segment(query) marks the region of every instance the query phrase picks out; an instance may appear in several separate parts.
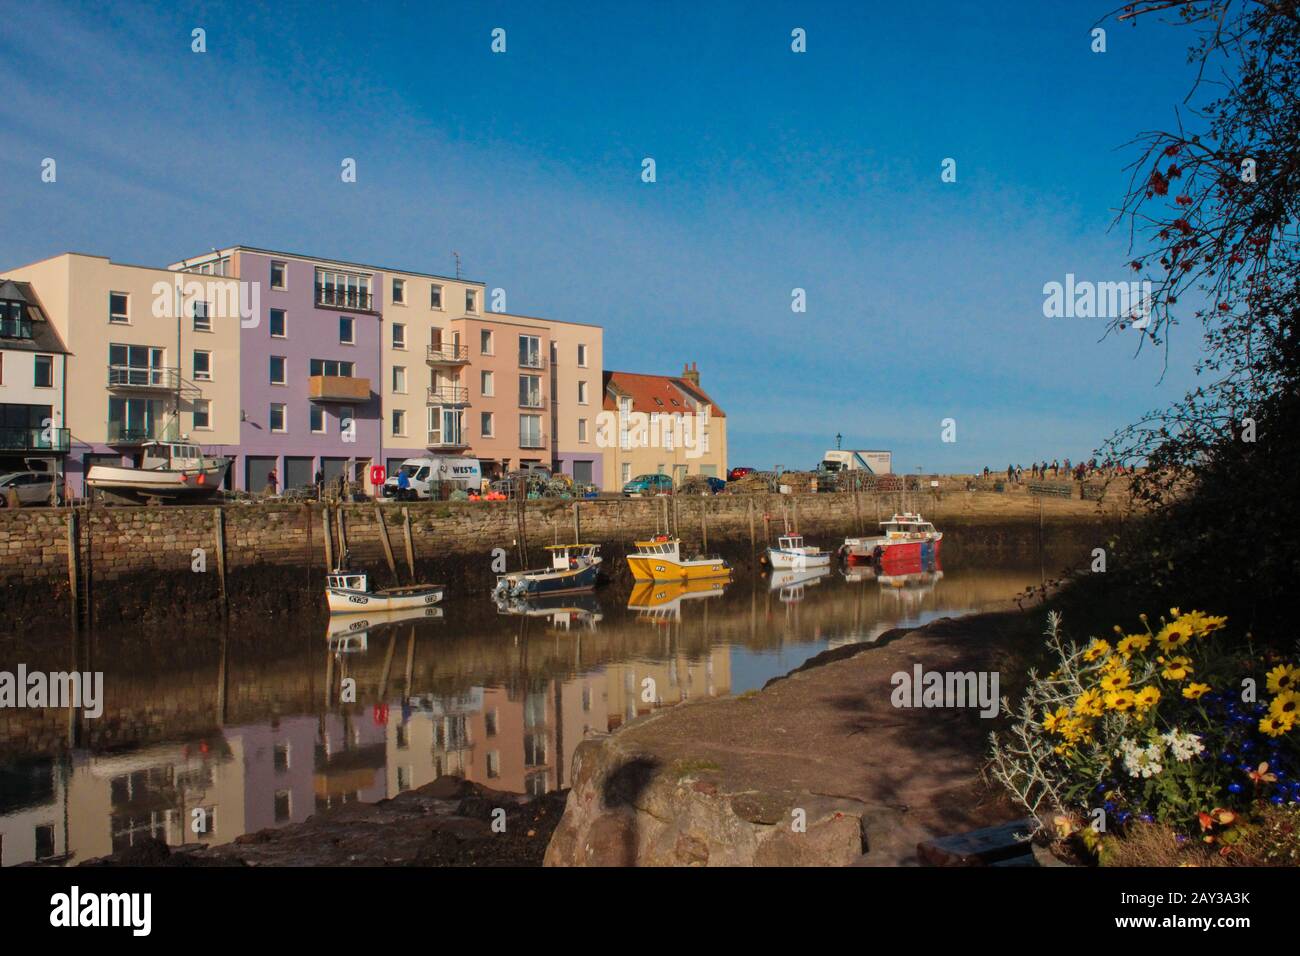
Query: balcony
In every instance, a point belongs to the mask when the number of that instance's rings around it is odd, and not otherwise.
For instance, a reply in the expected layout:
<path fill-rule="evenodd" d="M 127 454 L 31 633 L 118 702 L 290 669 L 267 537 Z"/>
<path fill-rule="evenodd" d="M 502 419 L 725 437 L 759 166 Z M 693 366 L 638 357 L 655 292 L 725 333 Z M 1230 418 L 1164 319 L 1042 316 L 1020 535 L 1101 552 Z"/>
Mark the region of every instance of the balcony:
<path fill-rule="evenodd" d="M 468 404 L 469 396 L 469 388 L 462 386 L 447 385 L 435 387 L 428 387 L 427 405 L 450 406 L 455 406 Z"/>
<path fill-rule="evenodd" d="M 315 284 L 315 303 L 317 307 L 339 309 L 348 311 L 373 312 L 373 295 L 369 292 L 352 288 Z"/>
<path fill-rule="evenodd" d="M 0 451 L 9 452 L 32 452 L 41 451 L 60 454 L 66 453 L 70 446 L 70 430 L 66 428 L 40 428 L 0 427 Z"/>
<path fill-rule="evenodd" d="M 155 440 L 170 441 L 179 440 L 179 431 L 173 418 L 166 424 L 151 423 L 142 425 L 138 422 L 108 421 L 107 443 L 113 445 L 136 445 Z"/>
<path fill-rule="evenodd" d="M 180 381 L 177 367 L 153 367 L 121 365 L 108 365 L 107 388 L 117 390 L 139 390 L 174 391 L 179 387 Z"/>
<path fill-rule="evenodd" d="M 426 359 L 428 365 L 454 366 L 465 365 L 469 363 L 469 351 L 468 346 L 458 345 L 440 345 L 428 345 Z"/>
<path fill-rule="evenodd" d="M 539 450 L 546 447 L 544 439 L 540 436 L 521 436 L 519 446 L 522 449 Z"/>
<path fill-rule="evenodd" d="M 329 402 L 363 403 L 369 400 L 371 392 L 371 381 L 367 378 L 321 375 L 309 376 L 309 397 L 312 401 Z"/>
<path fill-rule="evenodd" d="M 545 356 L 535 355 L 520 354 L 519 359 L 519 368 L 531 370 L 544 370 L 547 368 Z"/>
<path fill-rule="evenodd" d="M 431 449 L 454 450 L 462 450 L 469 447 L 468 442 L 453 437 L 445 440 L 441 432 L 431 431 L 428 434 L 427 448 Z"/>

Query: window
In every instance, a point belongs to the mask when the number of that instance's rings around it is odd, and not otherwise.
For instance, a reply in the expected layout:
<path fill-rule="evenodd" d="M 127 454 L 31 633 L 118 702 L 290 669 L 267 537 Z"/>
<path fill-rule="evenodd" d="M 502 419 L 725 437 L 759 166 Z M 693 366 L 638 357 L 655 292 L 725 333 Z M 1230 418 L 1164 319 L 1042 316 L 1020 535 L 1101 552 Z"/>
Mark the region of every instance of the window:
<path fill-rule="evenodd" d="M 538 415 L 520 415 L 520 448 L 543 448 L 541 428 L 542 418 Z"/>
<path fill-rule="evenodd" d="M 436 406 L 428 406 L 428 445 L 436 446 L 462 447 L 462 434 L 463 418 L 461 410 Z"/>
<path fill-rule="evenodd" d="M 315 288 L 316 304 L 324 306 L 364 310 L 371 310 L 370 276 L 319 268 L 315 272 Z"/>
<path fill-rule="evenodd" d="M 433 309 L 442 310 L 442 286 L 434 283 L 430 288 L 430 307 Z"/>
<path fill-rule="evenodd" d="M 209 311 L 209 304 L 205 301 L 196 300 L 192 304 L 193 326 L 195 332 L 209 332 L 212 330 L 211 319 Z"/>
<path fill-rule="evenodd" d="M 339 340 L 340 344 L 355 344 L 355 319 L 345 316 L 340 316 L 339 321 Z"/>
<path fill-rule="evenodd" d="M 323 408 L 318 405 L 314 404 L 310 406 L 310 430 L 314 433 L 325 433 L 326 429 L 325 418 Z"/>
<path fill-rule="evenodd" d="M 481 395 L 484 397 L 490 397 L 494 395 L 494 373 L 491 371 L 481 371 Z"/>
<path fill-rule="evenodd" d="M 193 352 L 192 365 L 192 373 L 195 381 L 210 381 L 212 377 L 211 358 L 211 351 L 196 350 Z"/>
<path fill-rule="evenodd" d="M 270 284 L 272 289 L 282 290 L 286 288 L 286 277 L 287 265 L 283 262 L 272 261 L 270 265 Z"/>
<path fill-rule="evenodd" d="M 404 394 L 407 390 L 406 379 L 406 367 L 394 366 L 392 372 L 392 390 L 396 393 Z"/>
<path fill-rule="evenodd" d="M 393 409 L 391 418 L 392 424 L 392 434 L 395 436 L 405 436 L 405 411 L 401 409 Z"/>
<path fill-rule="evenodd" d="M 311 359 L 309 375 L 314 376 L 345 377 L 354 377 L 354 363 L 349 361 L 324 360 L 320 359 Z"/>
<path fill-rule="evenodd" d="M 578 403 L 584 405 L 588 404 L 588 385 L 587 381 L 578 381 Z"/>
<path fill-rule="evenodd" d="M 577 365 L 580 367 L 587 367 L 588 361 L 588 354 L 587 347 L 584 343 L 577 346 Z"/>
<path fill-rule="evenodd" d="M 392 324 L 392 347 L 395 349 L 406 350 L 406 328 L 405 324 L 397 323 Z"/>
<path fill-rule="evenodd" d="M 24 315 L 24 306 L 22 302 L 11 300 L 0 300 L 0 337 L 28 339 L 32 339 L 32 321 Z"/>
<path fill-rule="evenodd" d="M 395 304 L 405 304 L 405 279 L 395 278 L 392 281 L 392 302 Z"/>
<path fill-rule="evenodd" d="M 193 403 L 193 428 L 196 430 L 209 430 L 211 427 L 211 419 L 210 400 L 204 399 L 196 399 Z"/>
<path fill-rule="evenodd" d="M 529 368 L 542 368 L 540 338 L 536 336 L 520 335 L 518 339 L 519 349 L 519 366 Z"/>
<path fill-rule="evenodd" d="M 53 357 L 48 355 L 35 355 L 34 360 L 34 387 L 53 388 Z"/>
<path fill-rule="evenodd" d="M 129 294 L 110 291 L 109 300 L 109 323 L 129 324 Z"/>
<path fill-rule="evenodd" d="M 519 406 L 529 408 L 542 408 L 541 383 L 541 377 L 533 375 L 520 375 L 519 380 Z"/>
<path fill-rule="evenodd" d="M 482 355 L 494 355 L 494 333 L 490 330 L 480 330 L 480 350 Z"/>
<path fill-rule="evenodd" d="M 579 442 L 588 442 L 588 420 L 584 418 L 582 419 L 578 419 L 578 427 L 577 429 Z"/>
<path fill-rule="evenodd" d="M 282 338 L 286 337 L 286 313 L 284 309 L 271 308 L 269 312 L 270 334 L 271 337 Z"/>
<path fill-rule="evenodd" d="M 494 414 L 491 412 L 481 412 L 480 429 L 481 437 L 486 438 L 490 438 L 494 437 Z"/>
<path fill-rule="evenodd" d="M 110 368 L 110 384 L 115 385 L 146 386 L 166 386 L 168 382 L 168 370 L 164 368 L 164 349 L 120 344 L 110 344 L 109 360 Z"/>
<path fill-rule="evenodd" d="M 466 290 L 465 295 L 465 308 L 467 312 L 472 313 L 477 312 L 477 296 L 475 290 Z"/>
<path fill-rule="evenodd" d="M 270 404 L 269 425 L 270 432 L 275 432 L 282 433 L 286 431 L 285 420 L 285 405 L 281 403 L 274 403 Z"/>
<path fill-rule="evenodd" d="M 274 385 L 285 385 L 287 381 L 286 368 L 286 358 L 282 356 L 270 356 L 269 361 L 269 382 Z"/>
<path fill-rule="evenodd" d="M 631 464 L 625 461 L 621 466 L 621 480 L 624 485 L 631 480 Z"/>

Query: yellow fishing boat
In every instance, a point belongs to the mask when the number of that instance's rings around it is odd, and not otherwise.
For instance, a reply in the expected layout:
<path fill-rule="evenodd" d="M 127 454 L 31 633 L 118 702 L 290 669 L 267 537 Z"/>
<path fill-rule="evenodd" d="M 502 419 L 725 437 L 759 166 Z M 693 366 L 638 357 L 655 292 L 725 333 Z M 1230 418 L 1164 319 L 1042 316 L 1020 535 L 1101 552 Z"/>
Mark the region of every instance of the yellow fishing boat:
<path fill-rule="evenodd" d="M 636 552 L 625 556 L 634 578 L 638 581 L 689 581 L 727 576 L 731 573 L 730 565 L 719 556 L 696 556 L 688 559 L 681 556 L 681 540 L 658 534 L 653 540 L 635 541 Z"/>

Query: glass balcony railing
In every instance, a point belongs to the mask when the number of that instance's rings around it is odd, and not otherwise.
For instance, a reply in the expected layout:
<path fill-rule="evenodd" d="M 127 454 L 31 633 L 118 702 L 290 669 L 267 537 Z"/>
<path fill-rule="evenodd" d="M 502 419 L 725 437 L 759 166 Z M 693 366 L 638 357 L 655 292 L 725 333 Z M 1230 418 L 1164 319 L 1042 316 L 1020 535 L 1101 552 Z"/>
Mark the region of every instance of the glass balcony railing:
<path fill-rule="evenodd" d="M 40 428 L 0 427 L 0 450 L 13 452 L 42 451 L 57 453 L 66 453 L 70 446 L 70 430 L 66 428 Z"/>
<path fill-rule="evenodd" d="M 171 421 L 167 424 L 128 422 L 110 420 L 108 423 L 107 438 L 109 444 L 135 444 L 155 440 L 172 441 L 177 440 L 179 436 L 177 427 Z"/>
<path fill-rule="evenodd" d="M 178 369 L 174 367 L 112 365 L 108 366 L 108 388 L 133 388 L 175 390 L 179 383 Z"/>
<path fill-rule="evenodd" d="M 316 296 L 316 304 L 320 306 L 357 311 L 373 311 L 373 297 L 371 292 L 352 288 L 316 284 L 315 288 Z"/>

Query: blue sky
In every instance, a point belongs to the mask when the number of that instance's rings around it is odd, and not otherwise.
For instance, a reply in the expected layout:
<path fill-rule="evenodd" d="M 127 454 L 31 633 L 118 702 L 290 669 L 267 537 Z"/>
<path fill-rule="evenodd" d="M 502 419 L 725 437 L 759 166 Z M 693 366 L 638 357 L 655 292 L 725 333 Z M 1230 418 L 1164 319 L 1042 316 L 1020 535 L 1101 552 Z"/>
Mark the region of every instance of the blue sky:
<path fill-rule="evenodd" d="M 1086 454 L 1116 428 L 1185 389 L 1200 342 L 1193 324 L 1180 327 L 1168 360 L 1150 349 L 1135 358 L 1133 338 L 1102 338 L 1102 319 L 1044 319 L 1042 286 L 1071 274 L 1093 281 L 1127 280 L 1127 232 L 1107 229 L 1127 184 L 1125 143 L 1141 130 L 1170 125 L 1190 83 L 1186 33 L 1151 22 L 1135 29 L 1108 23 L 1107 53 L 1091 53 L 1089 29 L 1114 4 L 1103 1 L 902 4 L 659 3 L 631 5 L 468 3 L 256 4 L 0 4 L 0 202 L 8 227 L 0 236 L 0 270 L 68 250 L 157 265 L 236 242 L 446 274 L 459 250 L 466 275 L 506 290 L 509 311 L 604 325 L 606 368 L 675 374 L 689 360 L 727 415 L 732 465 L 810 467 L 841 432 L 845 447 L 893 448 L 896 470 L 958 470 Z M 58 160 L 58 183 L 40 182 L 42 158 Z M 792 28 L 806 29 L 808 53 L 790 52 Z M 357 159 L 358 182 L 340 181 L 342 158 Z M 208 53 L 190 52 L 192 28 L 205 28 Z M 942 160 L 957 159 L 957 183 L 940 182 Z M 642 158 L 656 159 L 657 183 L 640 181 Z M 791 312 L 793 288 L 806 289 L 807 313 Z M 490 51 L 494 27 L 506 29 L 506 54 Z M 941 442 L 942 419 L 956 419 L 957 442 Z"/>

